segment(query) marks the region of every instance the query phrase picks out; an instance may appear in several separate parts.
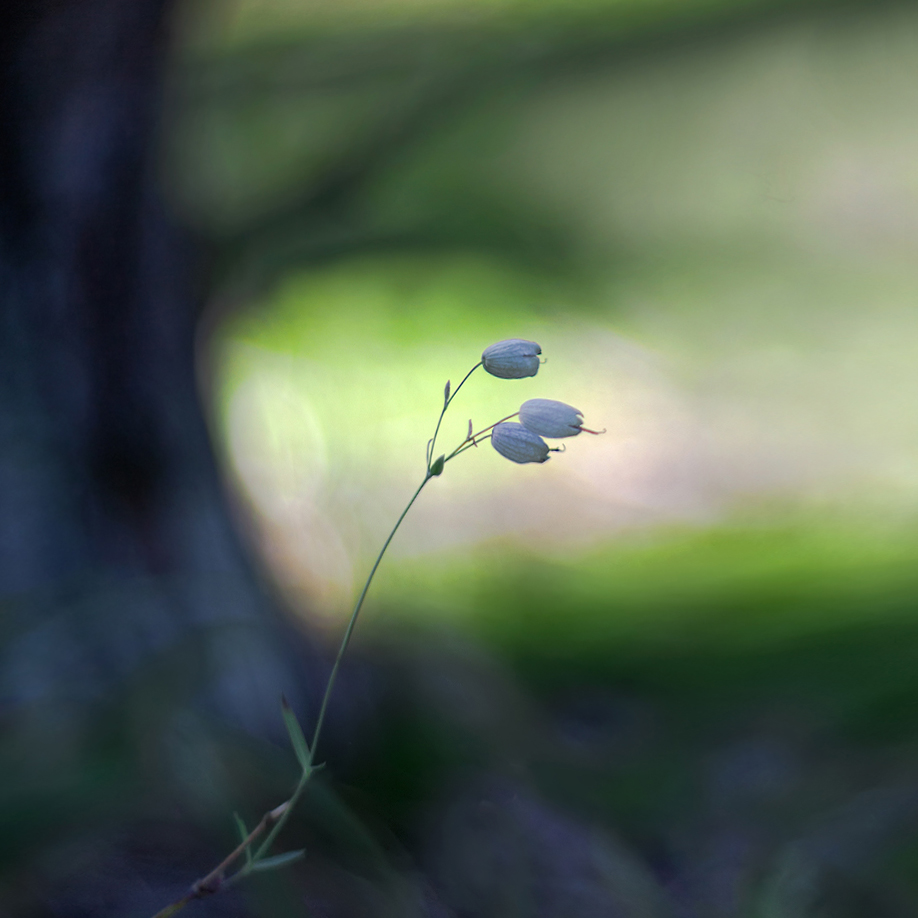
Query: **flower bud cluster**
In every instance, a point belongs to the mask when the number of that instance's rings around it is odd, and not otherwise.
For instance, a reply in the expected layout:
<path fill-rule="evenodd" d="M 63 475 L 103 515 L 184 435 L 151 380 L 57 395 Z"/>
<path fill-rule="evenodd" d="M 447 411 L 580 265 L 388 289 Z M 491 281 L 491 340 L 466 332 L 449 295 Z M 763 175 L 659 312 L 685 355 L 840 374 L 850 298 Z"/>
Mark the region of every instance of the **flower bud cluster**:
<path fill-rule="evenodd" d="M 576 435 L 583 431 L 582 414 L 578 409 L 558 401 L 546 399 L 531 399 L 524 403 L 518 411 L 520 422 L 503 422 L 496 425 L 492 433 L 491 441 L 493 446 L 500 454 L 517 463 L 544 462 L 549 458 L 549 452 L 556 451 L 548 446 L 543 437 L 562 438 Z"/>
<path fill-rule="evenodd" d="M 582 426 L 583 416 L 581 411 L 560 401 L 536 398 L 527 401 L 519 408 L 519 422 L 503 421 L 494 426 L 491 436 L 491 444 L 501 455 L 520 464 L 532 462 L 543 463 L 556 448 L 550 448 L 543 438 L 563 438 L 577 435 L 585 430 L 591 433 L 598 433 Z M 508 339 L 487 347 L 482 356 L 482 364 L 487 372 L 501 378 L 522 378 L 537 375 L 541 348 L 537 343 L 523 339 Z"/>

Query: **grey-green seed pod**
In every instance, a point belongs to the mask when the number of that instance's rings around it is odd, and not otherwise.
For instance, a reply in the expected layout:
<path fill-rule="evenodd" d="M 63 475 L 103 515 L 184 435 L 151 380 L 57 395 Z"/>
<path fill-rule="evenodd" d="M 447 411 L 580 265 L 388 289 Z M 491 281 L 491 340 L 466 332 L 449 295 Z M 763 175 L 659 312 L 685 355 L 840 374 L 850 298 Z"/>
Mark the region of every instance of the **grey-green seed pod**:
<path fill-rule="evenodd" d="M 516 422 L 503 422 L 496 425 L 492 430 L 491 441 L 492 445 L 500 454 L 514 462 L 521 464 L 532 462 L 543 463 L 549 458 L 549 447 L 541 437 Z"/>
<path fill-rule="evenodd" d="M 486 348 L 482 355 L 482 364 L 487 372 L 499 378 L 523 378 L 536 375 L 539 370 L 541 349 L 537 343 L 523 339 L 508 339 L 496 343 Z"/>
<path fill-rule="evenodd" d="M 559 401 L 547 399 L 530 399 L 521 406 L 519 413 L 520 422 L 529 430 L 541 436 L 553 438 L 560 438 L 578 435 L 582 430 L 583 415 L 579 410 Z"/>

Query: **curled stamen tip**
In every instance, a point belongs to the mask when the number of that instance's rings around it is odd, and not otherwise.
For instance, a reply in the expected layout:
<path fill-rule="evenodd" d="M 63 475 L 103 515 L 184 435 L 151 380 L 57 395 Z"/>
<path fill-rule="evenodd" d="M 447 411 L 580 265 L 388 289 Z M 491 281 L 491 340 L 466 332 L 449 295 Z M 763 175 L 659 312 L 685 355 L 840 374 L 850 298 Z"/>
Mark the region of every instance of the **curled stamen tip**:
<path fill-rule="evenodd" d="M 595 435 L 605 434 L 608 431 L 604 428 L 601 430 L 593 430 L 583 427 L 579 428 L 584 432 L 586 432 Z"/>

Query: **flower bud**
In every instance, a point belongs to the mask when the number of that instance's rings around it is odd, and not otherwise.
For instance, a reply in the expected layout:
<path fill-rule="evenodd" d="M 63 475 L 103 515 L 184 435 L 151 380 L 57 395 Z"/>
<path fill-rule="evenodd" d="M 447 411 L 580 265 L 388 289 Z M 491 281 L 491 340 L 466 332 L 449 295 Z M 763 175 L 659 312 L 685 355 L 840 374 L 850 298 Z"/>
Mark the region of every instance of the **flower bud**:
<path fill-rule="evenodd" d="M 503 422 L 496 425 L 493 429 L 491 437 L 492 446 L 502 455 L 514 462 L 522 464 L 532 462 L 544 463 L 548 458 L 549 447 L 541 437 L 516 422 Z"/>
<path fill-rule="evenodd" d="M 486 348 L 482 355 L 482 364 L 487 372 L 499 378 L 523 378 L 536 375 L 540 364 L 539 357 L 541 349 L 537 343 L 522 339 L 508 339 L 496 343 Z"/>
<path fill-rule="evenodd" d="M 560 438 L 577 435 L 582 431 L 582 412 L 564 403 L 554 400 L 537 398 L 526 401 L 521 407 L 519 413 L 520 422 L 529 430 L 538 435 L 553 438 Z"/>

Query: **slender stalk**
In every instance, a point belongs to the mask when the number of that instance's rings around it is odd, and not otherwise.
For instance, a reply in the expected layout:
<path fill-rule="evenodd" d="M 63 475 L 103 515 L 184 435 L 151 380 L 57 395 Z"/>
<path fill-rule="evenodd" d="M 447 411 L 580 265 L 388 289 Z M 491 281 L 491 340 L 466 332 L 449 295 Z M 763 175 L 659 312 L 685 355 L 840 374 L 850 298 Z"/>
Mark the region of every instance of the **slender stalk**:
<path fill-rule="evenodd" d="M 253 855 L 252 861 L 231 877 L 228 882 L 234 883 L 248 874 L 251 870 L 252 864 L 264 857 L 273 842 L 283 827 L 299 798 L 303 792 L 315 768 L 304 769 L 294 792 L 286 803 L 282 812 L 266 838 Z"/>
<path fill-rule="evenodd" d="M 317 746 L 321 734 L 330 697 L 335 683 L 342 659 L 350 641 L 358 616 L 372 580 L 391 541 L 408 512 L 426 484 L 433 477 L 428 469 L 424 479 L 415 492 L 402 512 L 379 553 L 367 579 L 353 611 L 333 665 L 322 701 L 310 748 L 310 764 L 314 759 Z"/>
<path fill-rule="evenodd" d="M 444 462 L 445 463 L 473 447 L 477 447 L 479 443 L 488 441 L 492 435 L 488 433 L 482 436 L 486 432 L 482 431 L 481 434 L 476 434 L 466 442 L 462 444 L 448 456 Z"/>
<path fill-rule="evenodd" d="M 264 815 L 259 823 L 237 847 L 207 875 L 195 882 L 186 894 L 156 914 L 153 918 L 170 918 L 192 901 L 234 884 L 252 872 L 252 865 L 265 856 L 289 817 L 312 775 L 320 766 L 313 765 L 316 749 L 324 723 L 329 702 L 342 660 L 350 641 L 358 617 L 372 580 L 391 541 L 415 501 L 427 483 L 433 476 L 428 469 L 425 477 L 400 515 L 378 555 L 366 581 L 352 613 L 327 682 L 310 748 L 308 767 L 304 769 L 296 788 L 289 800 Z M 223 875 L 270 826 L 270 832 L 252 856 L 252 860 L 225 880 Z"/>
<path fill-rule="evenodd" d="M 433 438 L 431 440 L 427 450 L 427 465 L 429 470 L 432 461 L 436 441 L 443 418 L 450 404 L 464 384 L 472 374 L 478 367 L 483 366 L 481 361 L 469 371 L 449 397 L 445 401 L 438 420 Z"/>
<path fill-rule="evenodd" d="M 499 424 L 509 420 L 520 413 L 515 411 L 514 413 L 499 420 L 477 432 L 470 435 L 454 450 L 445 458 L 444 464 L 478 443 L 480 438 L 487 440 L 491 435 L 484 436 L 487 432 L 491 430 Z"/>
<path fill-rule="evenodd" d="M 264 832 L 269 826 L 283 820 L 289 810 L 293 797 L 291 800 L 265 813 L 258 824 L 230 854 L 205 876 L 195 882 L 185 895 L 157 913 L 153 918 L 169 918 L 181 910 L 192 901 L 214 893 L 240 876 L 248 873 L 249 869 L 245 866 L 228 880 L 224 882 L 224 874 Z"/>
<path fill-rule="evenodd" d="M 254 860 L 258 860 L 266 854 L 277 835 L 281 831 L 313 772 L 318 768 L 314 764 L 317 746 L 325 720 L 328 706 L 342 660 L 349 644 L 364 601 L 374 576 L 389 545 L 408 512 L 426 484 L 433 477 L 429 471 L 406 505 L 381 549 L 375 561 L 353 610 L 326 685 L 309 751 L 309 766 L 304 772 L 285 810 L 267 837 L 254 854 Z M 244 868 L 240 873 L 249 872 Z"/>
<path fill-rule="evenodd" d="M 348 647 L 362 606 L 372 581 L 385 553 L 401 524 L 428 481 L 436 476 L 431 470 L 436 440 L 446 411 L 455 396 L 471 375 L 483 363 L 479 362 L 466 375 L 449 397 L 445 399 L 435 431 L 427 449 L 425 476 L 403 510 L 377 556 L 350 617 L 327 682 L 309 749 L 308 759 L 295 790 L 287 801 L 264 815 L 253 831 L 212 871 L 194 883 L 186 894 L 156 914 L 153 918 L 169 918 L 184 908 L 189 902 L 234 884 L 251 873 L 255 865 L 266 856 L 306 787 L 313 773 L 321 767 L 314 765 L 317 746 L 322 733 L 330 700 L 343 657 Z M 448 461 L 477 443 L 477 438 L 490 436 L 489 432 L 499 421 L 466 438 L 444 461 Z M 244 866 L 226 879 L 225 872 L 270 828 L 269 832 Z M 515 417 L 516 413 L 501 420 Z"/>

